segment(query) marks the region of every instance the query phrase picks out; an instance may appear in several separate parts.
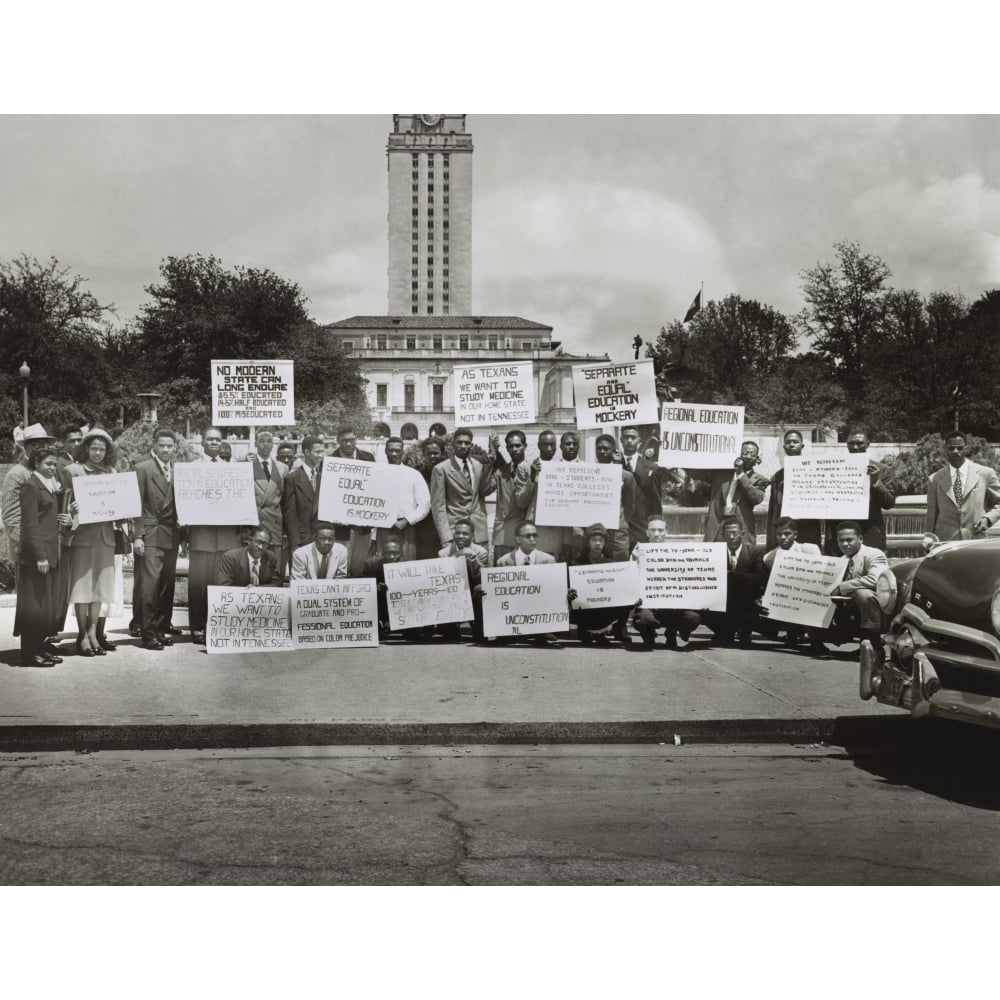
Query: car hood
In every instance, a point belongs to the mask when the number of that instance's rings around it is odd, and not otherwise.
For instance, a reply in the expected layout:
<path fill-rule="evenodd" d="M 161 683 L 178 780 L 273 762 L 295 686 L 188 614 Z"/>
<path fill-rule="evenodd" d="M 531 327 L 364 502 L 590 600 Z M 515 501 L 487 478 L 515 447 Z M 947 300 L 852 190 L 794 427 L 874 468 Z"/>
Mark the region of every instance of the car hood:
<path fill-rule="evenodd" d="M 990 605 L 994 593 L 1000 586 L 1000 537 L 975 540 L 945 543 L 921 561 L 912 579 L 910 601 L 933 617 L 996 633 L 991 624 Z"/>

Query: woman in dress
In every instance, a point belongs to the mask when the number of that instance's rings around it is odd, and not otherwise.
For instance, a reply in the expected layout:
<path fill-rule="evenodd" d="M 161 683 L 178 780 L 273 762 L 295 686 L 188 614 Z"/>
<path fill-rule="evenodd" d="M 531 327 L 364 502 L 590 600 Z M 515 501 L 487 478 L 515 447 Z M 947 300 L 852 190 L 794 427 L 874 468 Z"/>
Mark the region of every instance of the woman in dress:
<path fill-rule="evenodd" d="M 33 474 L 22 485 L 19 492 L 22 521 L 21 526 L 22 542 L 19 560 L 14 635 L 21 637 L 22 666 L 49 667 L 61 662 L 63 658 L 45 651 L 46 638 L 57 633 L 56 620 L 60 601 L 57 590 L 59 583 L 60 527 L 68 527 L 72 519 L 69 513 L 60 514 L 57 450 L 52 447 L 43 447 L 33 452 L 28 461 Z"/>
<path fill-rule="evenodd" d="M 114 601 L 115 570 L 114 549 L 114 525 L 112 520 L 78 525 L 71 538 L 69 571 L 70 589 L 69 600 L 74 606 L 78 626 L 77 651 L 80 655 L 91 657 L 115 650 L 115 644 L 106 638 L 104 630 L 106 618 L 101 607 Z M 111 436 L 101 428 L 93 428 L 84 437 L 76 453 L 76 463 L 66 467 L 66 474 L 73 480 L 86 475 L 107 475 L 115 472 L 115 457 Z"/>

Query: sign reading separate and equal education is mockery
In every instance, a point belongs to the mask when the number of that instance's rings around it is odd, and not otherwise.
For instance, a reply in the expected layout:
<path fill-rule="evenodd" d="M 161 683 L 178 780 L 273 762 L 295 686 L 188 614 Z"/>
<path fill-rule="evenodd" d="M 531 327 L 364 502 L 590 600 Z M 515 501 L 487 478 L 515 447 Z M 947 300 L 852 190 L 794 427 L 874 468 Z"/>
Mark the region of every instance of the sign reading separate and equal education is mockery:
<path fill-rule="evenodd" d="M 472 620 L 473 612 L 466 557 L 459 556 L 394 563 L 383 563 L 387 591 L 386 595 L 391 629 L 407 629 Z"/>
<path fill-rule="evenodd" d="M 569 566 L 569 586 L 578 593 L 573 603 L 579 609 L 632 606 L 641 594 L 637 562 L 630 560 L 626 562 L 609 562 L 591 565 Z"/>
<path fill-rule="evenodd" d="M 294 362 L 289 360 L 212 360 L 211 365 L 212 401 L 212 420 L 214 425 L 291 425 L 295 423 L 294 410 Z"/>
<path fill-rule="evenodd" d="M 259 519 L 255 498 L 252 462 L 212 462 L 196 461 L 174 464 L 173 469 L 174 494 L 179 525 L 257 526 Z"/>
<path fill-rule="evenodd" d="M 382 463 L 367 462 L 342 458 L 326 457 L 324 461 L 320 485 L 318 512 L 320 520 L 346 525 L 353 525 L 377 528 L 393 526 L 397 518 L 398 497 L 405 487 L 404 472 L 398 467 Z"/>
<path fill-rule="evenodd" d="M 206 649 L 209 654 L 268 652 L 290 651 L 294 648 L 290 624 L 290 593 L 289 589 L 264 587 L 248 588 L 234 588 L 209 585 L 208 590 L 208 607 L 206 629 Z"/>
<path fill-rule="evenodd" d="M 744 430 L 745 407 L 690 403 L 670 402 L 663 405 L 661 425 L 662 443 L 658 461 L 663 467 L 702 468 L 723 468 L 732 467 L 741 450 Z"/>
<path fill-rule="evenodd" d="M 769 619 L 807 627 L 828 628 L 836 607 L 830 597 L 832 588 L 843 579 L 847 564 L 847 557 L 833 557 L 779 549 L 776 554 L 762 601 L 763 606 L 768 609 Z"/>
<path fill-rule="evenodd" d="M 864 453 L 846 453 L 834 456 L 787 456 L 785 460 L 785 481 L 781 515 L 797 518 L 825 518 L 829 521 L 849 519 L 864 519 L 868 517 L 871 483 L 866 471 L 871 457 Z"/>
<path fill-rule="evenodd" d="M 102 475 L 86 475 L 74 477 L 72 481 L 73 495 L 79 507 L 78 518 L 80 525 L 139 517 L 141 513 L 141 503 L 136 472 L 130 472 Z"/>
<path fill-rule="evenodd" d="M 581 527 L 599 522 L 609 529 L 618 529 L 621 506 L 622 466 L 613 463 L 543 462 L 538 480 L 535 520 L 538 525 Z"/>
<path fill-rule="evenodd" d="M 483 632 L 488 636 L 533 634 L 566 631 L 569 626 L 566 565 L 559 563 L 515 567 L 496 567 L 482 569 L 483 603 Z"/>
<path fill-rule="evenodd" d="M 376 580 L 367 578 L 356 579 L 292 580 L 290 589 L 291 597 L 291 628 L 295 649 L 339 649 L 378 646 L 377 595 Z"/>
<path fill-rule="evenodd" d="M 653 360 L 645 360 L 615 364 L 593 365 L 574 365 L 572 369 L 576 412 L 577 429 L 587 429 L 619 424 L 655 423 L 659 420 Z"/>
<path fill-rule="evenodd" d="M 643 605 L 649 608 L 725 611 L 727 594 L 727 559 L 725 543 L 705 542 L 667 541 L 651 543 L 640 543 L 638 561 Z"/>
<path fill-rule="evenodd" d="M 456 428 L 484 427 L 499 428 L 534 422 L 536 418 L 533 365 L 530 361 L 504 364 L 484 365 L 455 365 L 453 372 L 455 418 Z"/>

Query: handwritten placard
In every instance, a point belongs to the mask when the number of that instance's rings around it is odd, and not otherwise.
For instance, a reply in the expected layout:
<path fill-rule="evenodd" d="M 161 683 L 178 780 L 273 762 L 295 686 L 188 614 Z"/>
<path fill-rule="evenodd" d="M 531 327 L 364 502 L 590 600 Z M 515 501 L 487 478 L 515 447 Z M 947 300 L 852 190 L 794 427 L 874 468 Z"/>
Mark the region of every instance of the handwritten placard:
<path fill-rule="evenodd" d="M 727 560 L 725 543 L 672 541 L 638 544 L 638 565 L 643 604 L 650 608 L 725 611 L 727 594 Z"/>
<path fill-rule="evenodd" d="M 102 475 L 86 475 L 74 477 L 72 481 L 73 496 L 79 507 L 78 521 L 81 525 L 137 517 L 141 515 L 141 503 L 136 472 L 130 472 Z"/>
<path fill-rule="evenodd" d="M 763 606 L 767 608 L 771 619 L 807 627 L 828 628 L 836 607 L 830 597 L 831 588 L 843 578 L 847 563 L 846 557 L 833 557 L 779 549 L 776 553 L 762 601 Z"/>
<path fill-rule="evenodd" d="M 405 484 L 405 472 L 399 467 L 378 463 L 328 457 L 324 461 L 318 505 L 319 519 L 341 524 L 374 527 L 390 527 L 396 522 L 398 498 Z"/>
<path fill-rule="evenodd" d="M 214 462 L 197 461 L 173 465 L 174 494 L 179 525 L 257 526 L 259 520 L 254 491 L 253 464 L 246 462 Z"/>
<path fill-rule="evenodd" d="M 573 605 L 579 609 L 632 606 L 641 594 L 637 562 L 631 560 L 627 562 L 609 562 L 593 565 L 569 566 L 569 586 L 578 593 Z"/>
<path fill-rule="evenodd" d="M 514 567 L 496 567 L 482 569 L 484 635 L 488 636 L 532 634 L 566 631 L 569 626 L 566 565 L 559 563 Z"/>
<path fill-rule="evenodd" d="M 659 420 L 653 360 L 645 360 L 627 363 L 606 365 L 574 365 L 572 370 L 576 411 L 576 422 L 579 429 L 595 428 L 610 424 L 655 423 Z"/>
<path fill-rule="evenodd" d="M 531 361 L 492 365 L 454 365 L 453 385 L 456 427 L 494 427 L 534 422 L 536 415 L 533 368 Z"/>
<path fill-rule="evenodd" d="M 658 462 L 665 467 L 702 468 L 730 468 L 740 454 L 744 429 L 745 407 L 687 403 L 664 403 L 661 424 L 662 442 Z"/>
<path fill-rule="evenodd" d="M 210 369 L 212 389 L 212 422 L 217 425 L 294 425 L 294 363 L 290 360 L 212 360 Z"/>
<path fill-rule="evenodd" d="M 392 629 L 417 628 L 438 624 L 467 621 L 473 619 L 473 613 L 467 563 L 465 556 L 432 559 L 383 564 L 390 625 Z"/>
<path fill-rule="evenodd" d="M 361 579 L 305 580 L 299 579 L 291 581 L 291 624 L 294 647 L 298 649 L 338 649 L 378 646 L 377 595 L 376 580 L 366 578 Z"/>
<path fill-rule="evenodd" d="M 210 585 L 208 589 L 208 608 L 206 634 L 206 649 L 209 654 L 217 654 L 290 651 L 293 647 L 290 623 L 290 591 L 282 588 L 229 588 Z"/>
<path fill-rule="evenodd" d="M 829 521 L 867 518 L 870 498 L 870 480 L 867 474 L 869 455 L 845 453 L 837 456 L 787 456 L 785 460 L 785 481 L 781 515 L 798 518 L 825 518 Z"/>
<path fill-rule="evenodd" d="M 618 528 L 621 505 L 622 466 L 615 464 L 568 462 L 547 462 L 542 464 L 538 480 L 535 519 L 538 525 L 580 527 L 599 522 L 609 529 Z"/>

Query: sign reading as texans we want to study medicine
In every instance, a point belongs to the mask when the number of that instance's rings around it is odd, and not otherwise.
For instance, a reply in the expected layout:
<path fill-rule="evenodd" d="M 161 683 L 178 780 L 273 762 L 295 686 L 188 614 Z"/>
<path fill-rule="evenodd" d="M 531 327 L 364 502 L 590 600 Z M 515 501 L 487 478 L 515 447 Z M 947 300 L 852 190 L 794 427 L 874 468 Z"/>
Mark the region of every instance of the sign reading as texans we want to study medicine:
<path fill-rule="evenodd" d="M 523 423 L 533 423 L 536 417 L 533 366 L 532 361 L 490 365 L 455 365 L 453 371 L 455 419 L 456 428 L 488 427 L 497 429 L 515 427 Z"/>
<path fill-rule="evenodd" d="M 291 651 L 294 647 L 290 623 L 290 593 L 289 589 L 264 587 L 250 588 L 232 588 L 209 585 L 208 590 L 208 608 L 206 630 L 206 649 L 208 654 L 220 654 Z"/>

